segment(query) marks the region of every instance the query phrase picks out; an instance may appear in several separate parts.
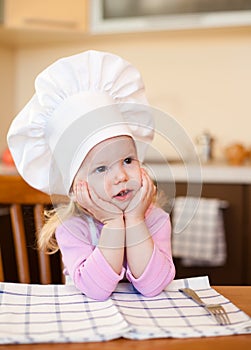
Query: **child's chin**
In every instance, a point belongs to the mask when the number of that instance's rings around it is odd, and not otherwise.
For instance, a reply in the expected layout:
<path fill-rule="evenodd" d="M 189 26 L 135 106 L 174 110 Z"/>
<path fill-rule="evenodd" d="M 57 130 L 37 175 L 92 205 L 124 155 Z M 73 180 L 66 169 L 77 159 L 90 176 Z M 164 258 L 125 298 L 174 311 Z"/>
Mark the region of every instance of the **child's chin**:
<path fill-rule="evenodd" d="M 123 202 L 121 203 L 116 203 L 116 205 L 120 210 L 125 211 L 129 204 L 129 202 Z"/>

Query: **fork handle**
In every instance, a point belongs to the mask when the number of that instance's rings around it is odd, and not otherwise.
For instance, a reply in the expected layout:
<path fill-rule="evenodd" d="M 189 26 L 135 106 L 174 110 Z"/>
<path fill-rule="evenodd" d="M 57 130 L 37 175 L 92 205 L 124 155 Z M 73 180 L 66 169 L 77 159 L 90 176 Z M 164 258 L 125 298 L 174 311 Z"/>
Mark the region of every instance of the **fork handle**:
<path fill-rule="evenodd" d="M 179 289 L 179 291 L 180 291 L 193 300 L 198 304 L 201 306 L 205 306 L 205 304 L 200 298 L 195 291 L 189 288 L 182 288 L 184 289 Z"/>

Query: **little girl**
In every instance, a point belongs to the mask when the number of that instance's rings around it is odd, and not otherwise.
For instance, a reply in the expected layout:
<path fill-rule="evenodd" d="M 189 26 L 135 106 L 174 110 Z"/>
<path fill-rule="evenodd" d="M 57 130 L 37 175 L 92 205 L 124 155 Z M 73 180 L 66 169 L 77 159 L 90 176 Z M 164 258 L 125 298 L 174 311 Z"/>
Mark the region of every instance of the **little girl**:
<path fill-rule="evenodd" d="M 130 63 L 113 54 L 95 51 L 88 51 L 83 53 L 56 61 L 38 76 L 35 84 L 36 92 L 30 101 L 13 121 L 8 134 L 8 143 L 18 170 L 25 180 L 32 186 L 52 195 L 67 195 L 70 200 L 69 206 L 56 207 L 40 233 L 39 247 L 51 252 L 61 251 L 67 279 L 72 281 L 78 289 L 91 298 L 98 300 L 106 300 L 115 289 L 119 281 L 126 277 L 141 294 L 148 296 L 156 296 L 173 280 L 175 272 L 171 252 L 171 229 L 169 215 L 155 204 L 156 188 L 148 174 L 141 166 L 146 147 L 153 138 L 153 120 L 146 100 L 143 83 L 139 73 Z"/>

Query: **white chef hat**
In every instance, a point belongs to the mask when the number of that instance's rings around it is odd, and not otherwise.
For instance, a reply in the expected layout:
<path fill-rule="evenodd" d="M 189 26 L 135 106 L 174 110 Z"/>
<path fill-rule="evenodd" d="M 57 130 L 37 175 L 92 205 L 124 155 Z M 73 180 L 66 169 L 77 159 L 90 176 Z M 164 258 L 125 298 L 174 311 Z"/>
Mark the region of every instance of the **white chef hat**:
<path fill-rule="evenodd" d="M 38 75 L 35 81 L 35 93 L 28 103 L 12 122 L 7 137 L 8 145 L 19 173 L 31 186 L 49 194 L 69 194 L 72 182 L 84 158 L 95 145 L 104 140 L 113 137 L 123 135 L 130 135 L 135 141 L 139 158 L 142 162 L 146 146 L 153 140 L 154 130 L 153 119 L 149 109 L 142 80 L 140 74 L 131 64 L 120 57 L 110 53 L 91 50 L 75 55 L 60 59 L 51 65 Z"/>

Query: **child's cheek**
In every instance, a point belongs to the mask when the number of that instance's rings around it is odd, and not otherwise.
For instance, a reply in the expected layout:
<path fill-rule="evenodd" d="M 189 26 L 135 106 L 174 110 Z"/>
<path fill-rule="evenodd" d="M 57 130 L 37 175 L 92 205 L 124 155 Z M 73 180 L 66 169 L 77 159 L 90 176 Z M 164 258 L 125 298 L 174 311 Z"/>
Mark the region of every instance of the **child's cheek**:
<path fill-rule="evenodd" d="M 105 186 L 105 184 L 104 180 L 100 177 L 98 181 L 94 181 L 93 179 L 89 179 L 88 186 L 91 189 L 101 198 L 104 199 L 108 199 L 107 192 L 108 192 Z"/>

